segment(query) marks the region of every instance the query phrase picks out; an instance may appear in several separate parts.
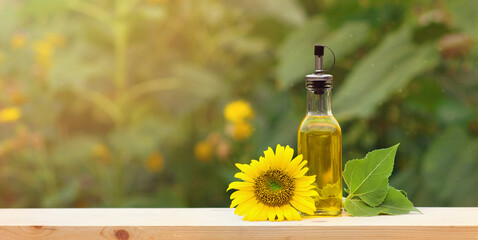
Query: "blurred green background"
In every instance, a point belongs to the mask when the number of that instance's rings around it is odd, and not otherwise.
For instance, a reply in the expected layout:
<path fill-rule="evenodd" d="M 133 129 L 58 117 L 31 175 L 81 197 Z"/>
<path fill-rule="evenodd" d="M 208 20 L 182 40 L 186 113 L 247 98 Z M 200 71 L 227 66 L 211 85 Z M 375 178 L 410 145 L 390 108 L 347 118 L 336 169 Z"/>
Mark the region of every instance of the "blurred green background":
<path fill-rule="evenodd" d="M 333 111 L 343 130 L 343 161 L 364 156 L 368 151 L 400 143 L 391 184 L 407 191 L 415 206 L 478 206 L 478 46 L 478 1 L 411 0 L 397 1 L 362 0 L 357 1 L 307 0 L 200 0 L 11 0 L 0 3 L 0 207 L 199 207 L 228 206 L 227 184 L 234 180 L 235 162 L 247 162 L 262 155 L 262 151 L 277 144 L 296 146 L 297 128 L 305 113 L 304 75 L 314 71 L 313 43 L 323 43 L 335 50 L 337 61 L 334 70 Z"/>

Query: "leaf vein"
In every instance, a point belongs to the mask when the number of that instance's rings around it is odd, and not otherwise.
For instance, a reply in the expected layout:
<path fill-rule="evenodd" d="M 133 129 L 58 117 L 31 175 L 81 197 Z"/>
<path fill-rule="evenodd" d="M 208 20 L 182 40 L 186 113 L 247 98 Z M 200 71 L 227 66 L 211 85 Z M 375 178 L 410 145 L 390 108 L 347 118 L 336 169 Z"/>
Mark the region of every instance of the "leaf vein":
<path fill-rule="evenodd" d="M 364 179 L 354 191 L 352 193 L 352 189 L 351 191 L 351 195 L 355 195 L 354 194 L 362 185 L 371 175 L 388 157 L 392 152 L 391 150 L 375 167 L 368 175 L 368 176 L 364 178 Z"/>

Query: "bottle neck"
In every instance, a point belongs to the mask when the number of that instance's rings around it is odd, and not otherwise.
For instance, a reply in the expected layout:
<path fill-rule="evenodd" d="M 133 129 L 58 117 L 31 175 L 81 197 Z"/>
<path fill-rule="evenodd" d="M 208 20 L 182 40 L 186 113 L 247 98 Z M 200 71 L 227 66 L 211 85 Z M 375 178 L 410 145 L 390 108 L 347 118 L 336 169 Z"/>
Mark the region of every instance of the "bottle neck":
<path fill-rule="evenodd" d="M 310 115 L 314 115 L 323 116 L 332 115 L 331 104 L 331 88 L 319 88 L 321 89 L 315 91 L 307 90 L 307 114 Z"/>

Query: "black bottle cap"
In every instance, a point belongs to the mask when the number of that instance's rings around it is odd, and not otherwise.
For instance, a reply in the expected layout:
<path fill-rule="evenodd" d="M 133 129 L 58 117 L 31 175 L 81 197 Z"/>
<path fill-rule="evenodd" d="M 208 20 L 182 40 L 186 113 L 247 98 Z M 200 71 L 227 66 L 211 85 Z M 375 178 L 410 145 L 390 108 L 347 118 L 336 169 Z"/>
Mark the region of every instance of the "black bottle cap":
<path fill-rule="evenodd" d="M 324 55 L 324 45 L 317 44 L 315 45 L 314 46 L 314 55 L 318 56 L 320 57 Z"/>

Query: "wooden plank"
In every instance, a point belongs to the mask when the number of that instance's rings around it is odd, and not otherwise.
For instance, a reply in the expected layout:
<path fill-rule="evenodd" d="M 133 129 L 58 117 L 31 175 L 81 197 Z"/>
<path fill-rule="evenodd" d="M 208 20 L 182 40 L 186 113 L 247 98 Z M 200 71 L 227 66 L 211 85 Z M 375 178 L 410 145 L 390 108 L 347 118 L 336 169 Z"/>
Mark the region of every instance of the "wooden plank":
<path fill-rule="evenodd" d="M 243 222 L 240 217 L 233 214 L 233 209 L 219 208 L 196 208 L 194 209 L 0 209 L 0 239 L 111 239 L 115 240 L 134 239 L 281 239 L 320 239 L 324 238 L 343 239 L 478 239 L 478 208 L 420 208 L 424 215 L 415 213 L 397 216 L 351 217 L 346 215 L 341 217 L 322 217 L 308 218 L 301 221 L 275 222 Z"/>

